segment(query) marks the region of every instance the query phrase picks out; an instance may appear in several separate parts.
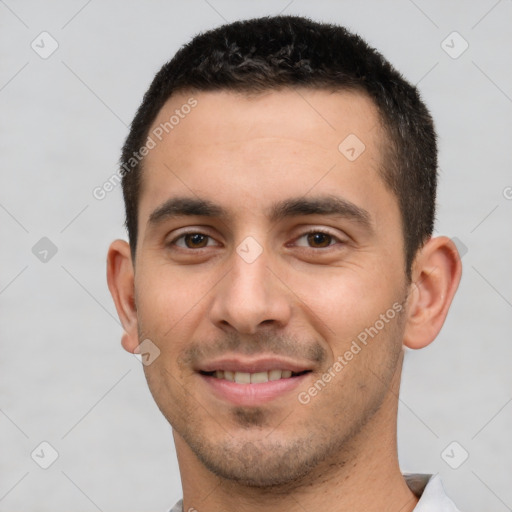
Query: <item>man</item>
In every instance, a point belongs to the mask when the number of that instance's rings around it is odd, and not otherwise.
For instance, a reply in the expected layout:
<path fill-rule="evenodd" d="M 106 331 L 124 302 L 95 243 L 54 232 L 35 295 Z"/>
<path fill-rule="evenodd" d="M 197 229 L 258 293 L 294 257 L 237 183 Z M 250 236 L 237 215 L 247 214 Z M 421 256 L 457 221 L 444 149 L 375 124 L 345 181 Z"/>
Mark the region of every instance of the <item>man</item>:
<path fill-rule="evenodd" d="M 460 257 L 450 238 L 432 236 L 435 207 L 437 152 L 433 122 L 418 93 L 381 55 L 343 28 L 298 17 L 279 16 L 232 23 L 197 36 L 158 72 L 136 115 L 123 150 L 121 166 L 129 242 L 113 241 L 108 254 L 108 284 L 125 331 L 121 342 L 126 351 L 143 353 L 144 370 L 153 398 L 173 429 L 184 494 L 172 511 L 401 511 L 457 511 L 444 493 L 438 477 L 400 474 L 396 443 L 397 406 L 404 347 L 419 349 L 431 343 L 440 331 L 461 277 Z"/>

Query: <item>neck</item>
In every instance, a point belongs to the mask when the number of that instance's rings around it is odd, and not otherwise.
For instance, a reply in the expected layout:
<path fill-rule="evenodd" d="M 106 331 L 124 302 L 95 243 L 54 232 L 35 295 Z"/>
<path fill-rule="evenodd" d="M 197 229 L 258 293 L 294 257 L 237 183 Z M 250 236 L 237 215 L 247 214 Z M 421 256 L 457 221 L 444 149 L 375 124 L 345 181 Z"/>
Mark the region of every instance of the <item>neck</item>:
<path fill-rule="evenodd" d="M 318 510 L 362 512 L 376 512 L 384 509 L 411 512 L 419 501 L 408 487 L 400 471 L 397 454 L 396 421 L 400 372 L 398 370 L 384 403 L 367 424 L 353 437 L 343 451 L 322 462 L 299 482 L 287 487 L 256 488 L 223 479 L 211 473 L 197 458 L 180 435 L 173 430 L 183 486 L 183 510 L 235 512 L 241 510 L 248 512 L 260 512 L 262 507 L 278 512 L 302 512 L 306 510 Z"/>

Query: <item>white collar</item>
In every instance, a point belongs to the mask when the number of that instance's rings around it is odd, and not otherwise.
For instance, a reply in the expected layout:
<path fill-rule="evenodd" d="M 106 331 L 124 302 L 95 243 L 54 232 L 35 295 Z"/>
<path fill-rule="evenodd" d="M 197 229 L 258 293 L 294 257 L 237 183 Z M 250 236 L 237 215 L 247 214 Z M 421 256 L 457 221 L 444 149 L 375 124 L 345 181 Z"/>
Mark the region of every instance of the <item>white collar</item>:
<path fill-rule="evenodd" d="M 413 512 L 460 512 L 452 501 L 445 493 L 439 474 L 432 475 L 428 474 L 403 474 L 404 478 L 411 491 L 420 499 Z"/>
<path fill-rule="evenodd" d="M 432 475 L 430 474 L 403 474 L 404 478 L 408 486 L 415 495 L 420 498 L 413 512 L 460 512 L 452 501 L 445 493 L 439 474 Z M 182 500 L 179 500 L 169 512 L 183 512 Z"/>

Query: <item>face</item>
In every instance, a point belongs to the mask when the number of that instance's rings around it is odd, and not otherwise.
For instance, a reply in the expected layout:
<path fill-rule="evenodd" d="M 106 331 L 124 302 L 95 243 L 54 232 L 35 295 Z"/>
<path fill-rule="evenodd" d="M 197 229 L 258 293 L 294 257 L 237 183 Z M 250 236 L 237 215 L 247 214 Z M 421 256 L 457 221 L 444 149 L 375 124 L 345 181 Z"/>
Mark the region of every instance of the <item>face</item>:
<path fill-rule="evenodd" d="M 158 347 L 161 355 L 144 368 L 151 392 L 163 414 L 194 456 L 217 475 L 253 486 L 277 485 L 299 479 L 334 454 L 341 458 L 363 425 L 368 424 L 385 405 L 388 389 L 399 364 L 402 349 L 403 313 L 407 285 L 404 270 L 403 236 L 397 200 L 381 179 L 383 136 L 373 103 L 360 93 L 301 90 L 275 91 L 252 97 L 230 92 L 203 92 L 192 95 L 198 104 L 152 149 L 145 159 L 140 199 L 134 288 L 139 340 L 148 339 Z M 152 128 L 158 127 L 190 100 L 190 94 L 174 95 L 161 111 Z"/>

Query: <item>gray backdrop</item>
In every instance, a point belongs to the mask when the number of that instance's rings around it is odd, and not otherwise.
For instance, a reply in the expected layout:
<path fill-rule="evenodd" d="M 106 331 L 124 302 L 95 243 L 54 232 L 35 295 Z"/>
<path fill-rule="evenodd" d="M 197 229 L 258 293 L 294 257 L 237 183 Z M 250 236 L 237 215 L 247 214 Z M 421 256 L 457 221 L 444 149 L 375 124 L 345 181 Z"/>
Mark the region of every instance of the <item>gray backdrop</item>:
<path fill-rule="evenodd" d="M 313 19 L 341 23 L 363 36 L 419 87 L 437 122 L 440 147 L 440 182 L 437 232 L 456 238 L 463 257 L 464 277 L 445 326 L 435 343 L 422 351 L 407 351 L 399 413 L 399 453 L 402 471 L 441 473 L 447 491 L 465 512 L 511 510 L 512 355 L 511 218 L 512 209 L 511 140 L 512 129 L 511 0 L 451 1 L 243 1 L 225 0 L 163 1 L 81 0 L 48 2 L 0 0 L 0 40 L 1 176 L 0 199 L 1 258 L 0 275 L 0 511 L 164 511 L 182 496 L 171 430 L 150 396 L 139 360 L 120 347 L 121 328 L 105 281 L 105 256 L 110 240 L 125 236 L 120 186 L 98 201 L 91 192 L 113 175 L 128 125 L 156 70 L 196 33 L 227 21 L 278 13 L 307 15 Z"/>

